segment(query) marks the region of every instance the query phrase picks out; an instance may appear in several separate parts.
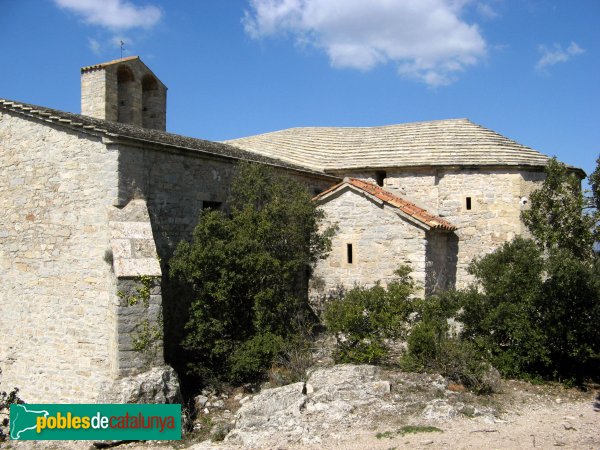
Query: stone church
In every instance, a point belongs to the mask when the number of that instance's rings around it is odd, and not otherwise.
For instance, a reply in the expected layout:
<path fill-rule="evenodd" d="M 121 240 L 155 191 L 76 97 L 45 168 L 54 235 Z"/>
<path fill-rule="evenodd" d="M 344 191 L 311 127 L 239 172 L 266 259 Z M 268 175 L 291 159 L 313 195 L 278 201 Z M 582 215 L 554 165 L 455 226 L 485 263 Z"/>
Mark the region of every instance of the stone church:
<path fill-rule="evenodd" d="M 32 403 L 71 402 L 81 403 L 102 401 L 101 393 L 123 378 L 163 365 L 161 280 L 166 263 L 180 240 L 189 238 L 202 208 L 220 206 L 226 201 L 229 184 L 237 161 L 252 161 L 272 167 L 304 183 L 326 213 L 327 221 L 338 226 L 330 256 L 315 268 L 311 295 L 318 296 L 337 286 L 390 281 L 399 264 L 410 264 L 424 294 L 466 284 L 469 280 L 466 269 L 472 258 L 489 252 L 524 231 L 519 216 L 532 190 L 542 179 L 547 156 L 464 119 L 456 119 L 367 128 L 296 128 L 223 142 L 214 142 L 166 133 L 166 87 L 137 56 L 81 68 L 81 115 L 0 98 L 0 334 L 0 363 L 2 388 L 20 386 L 23 399 Z"/>

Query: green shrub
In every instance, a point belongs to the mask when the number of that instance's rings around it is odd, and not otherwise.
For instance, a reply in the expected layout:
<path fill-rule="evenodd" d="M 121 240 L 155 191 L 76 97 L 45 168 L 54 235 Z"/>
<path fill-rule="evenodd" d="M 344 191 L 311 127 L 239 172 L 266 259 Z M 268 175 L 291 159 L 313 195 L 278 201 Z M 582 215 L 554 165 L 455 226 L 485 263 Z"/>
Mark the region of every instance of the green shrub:
<path fill-rule="evenodd" d="M 600 280 L 595 267 L 587 262 L 573 256 L 567 252 L 558 250 L 546 260 L 546 277 L 542 284 L 539 303 L 540 325 L 544 331 L 546 345 L 551 363 L 546 376 L 554 379 L 577 382 L 590 375 L 600 376 L 600 335 L 598 328 L 600 321 Z"/>
<path fill-rule="evenodd" d="M 442 294 L 439 304 L 433 299 L 424 300 L 424 309 L 408 340 L 408 352 L 403 364 L 421 370 L 434 370 L 464 382 L 476 383 L 486 366 L 481 357 L 492 363 L 504 376 L 534 379 L 551 379 L 569 382 L 580 382 L 585 378 L 600 373 L 600 334 L 597 330 L 600 319 L 600 263 L 593 251 L 593 235 L 598 236 L 598 210 L 589 215 L 583 212 L 585 203 L 577 175 L 552 158 L 546 168 L 546 179 L 540 189 L 531 194 L 531 209 L 523 211 L 522 217 L 534 240 L 519 237 L 505 244 L 494 252 L 472 262 L 469 269 L 477 282 L 463 291 Z M 464 328 L 458 337 L 449 336 L 446 326 L 447 310 L 458 317 Z M 591 177 L 593 207 L 600 205 L 598 190 L 600 165 Z"/>
<path fill-rule="evenodd" d="M 258 379 L 269 369 L 276 356 L 280 353 L 284 345 L 283 339 L 279 336 L 268 333 L 263 334 L 257 334 L 236 348 L 230 358 L 230 369 L 231 373 L 230 378 L 232 382 L 240 384 L 246 382 Z"/>
<path fill-rule="evenodd" d="M 306 380 L 308 369 L 313 365 L 314 361 L 311 336 L 305 336 L 299 335 L 296 338 L 285 343 L 283 348 L 279 353 L 268 373 L 270 383 L 275 386 L 281 386 L 297 382 Z"/>
<path fill-rule="evenodd" d="M 9 391 L 0 391 L 0 442 L 6 441 L 8 437 L 9 433 L 9 419 L 10 405 L 15 404 L 21 404 L 24 402 L 18 397 L 19 389 L 16 387 Z M 3 371 L 0 368 L 0 377 Z"/>
<path fill-rule="evenodd" d="M 463 297 L 461 293 L 449 292 L 442 295 L 418 300 L 414 302 L 415 312 L 414 324 L 407 339 L 407 351 L 401 359 L 401 367 L 405 370 L 423 372 L 435 372 L 481 393 L 492 391 L 491 386 L 485 383 L 484 376 L 489 369 L 489 365 L 483 355 L 474 344 L 461 338 L 458 330 L 451 327 L 448 321 L 456 317 Z"/>
<path fill-rule="evenodd" d="M 414 294 L 415 286 L 413 280 L 409 277 L 410 267 L 403 266 L 396 272 L 397 278 L 384 288 L 378 284 L 369 288 L 357 286 L 337 298 L 333 299 L 325 305 L 324 316 L 324 321 L 327 327 L 336 337 L 338 346 L 336 356 L 337 362 L 372 363 L 378 363 L 384 360 L 388 351 L 385 339 L 396 339 L 404 336 L 406 332 L 408 317 L 411 311 L 410 298 Z"/>

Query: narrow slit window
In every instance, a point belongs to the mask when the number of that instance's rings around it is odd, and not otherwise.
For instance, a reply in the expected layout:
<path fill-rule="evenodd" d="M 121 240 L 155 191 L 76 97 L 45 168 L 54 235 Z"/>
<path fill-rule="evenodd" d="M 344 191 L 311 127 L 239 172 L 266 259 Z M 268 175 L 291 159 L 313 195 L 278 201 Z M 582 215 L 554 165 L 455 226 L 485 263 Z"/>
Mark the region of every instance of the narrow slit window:
<path fill-rule="evenodd" d="M 466 197 L 466 208 L 467 210 L 471 210 L 472 206 L 471 197 Z"/>
<path fill-rule="evenodd" d="M 353 262 L 353 248 L 352 244 L 347 244 L 347 262 L 348 264 L 352 264 Z"/>
<path fill-rule="evenodd" d="M 387 176 L 385 171 L 376 171 L 375 176 L 376 182 L 378 186 L 382 186 L 384 185 L 384 181 L 386 177 Z"/>

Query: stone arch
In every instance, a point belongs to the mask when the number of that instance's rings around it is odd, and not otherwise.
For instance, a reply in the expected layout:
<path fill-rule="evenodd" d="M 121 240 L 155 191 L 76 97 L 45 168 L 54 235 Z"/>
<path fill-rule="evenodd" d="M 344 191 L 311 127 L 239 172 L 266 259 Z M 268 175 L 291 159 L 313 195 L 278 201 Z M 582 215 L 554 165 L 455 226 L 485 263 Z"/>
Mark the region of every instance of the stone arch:
<path fill-rule="evenodd" d="M 143 91 L 147 91 L 158 90 L 158 82 L 155 77 L 150 74 L 146 74 L 142 79 L 142 89 Z"/>
<path fill-rule="evenodd" d="M 117 72 L 117 79 L 118 83 L 124 83 L 136 81 L 133 72 L 129 67 L 125 65 L 122 65 L 118 67 Z"/>
<path fill-rule="evenodd" d="M 135 78 L 132 70 L 125 65 L 122 65 L 117 68 L 118 101 L 118 114 L 117 121 L 123 123 L 133 123 L 133 118 L 136 93 L 136 87 Z"/>
<path fill-rule="evenodd" d="M 152 74 L 146 74 L 142 79 L 142 126 L 146 128 L 156 128 L 156 122 L 160 115 L 161 103 L 161 96 L 158 81 Z"/>

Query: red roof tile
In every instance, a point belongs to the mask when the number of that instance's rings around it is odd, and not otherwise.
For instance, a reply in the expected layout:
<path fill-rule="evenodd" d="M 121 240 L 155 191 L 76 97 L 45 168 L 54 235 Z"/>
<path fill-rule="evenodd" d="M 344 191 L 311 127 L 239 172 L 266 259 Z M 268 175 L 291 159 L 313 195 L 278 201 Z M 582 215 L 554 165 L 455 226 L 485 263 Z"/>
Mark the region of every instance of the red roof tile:
<path fill-rule="evenodd" d="M 432 228 L 450 231 L 456 230 L 456 226 L 438 216 L 431 214 L 424 209 L 409 201 L 397 195 L 387 191 L 378 186 L 360 179 L 352 178 L 345 178 L 344 181 L 332 187 L 313 198 L 313 200 L 318 200 L 330 193 L 345 185 L 351 185 L 383 201 L 384 202 L 397 208 L 406 214 L 423 223 Z"/>

